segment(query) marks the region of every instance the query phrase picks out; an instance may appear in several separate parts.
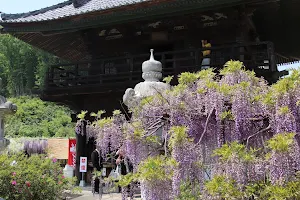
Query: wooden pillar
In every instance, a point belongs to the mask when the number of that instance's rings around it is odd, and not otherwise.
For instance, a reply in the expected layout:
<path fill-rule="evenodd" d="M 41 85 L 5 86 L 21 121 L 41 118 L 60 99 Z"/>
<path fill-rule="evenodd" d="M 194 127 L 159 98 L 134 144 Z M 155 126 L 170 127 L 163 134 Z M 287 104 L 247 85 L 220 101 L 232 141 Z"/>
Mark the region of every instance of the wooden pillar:
<path fill-rule="evenodd" d="M 77 178 L 77 184 L 79 184 L 79 183 L 82 178 L 82 173 L 79 172 L 80 158 L 81 157 L 87 157 L 86 146 L 86 122 L 83 122 L 84 126 L 83 127 L 83 135 L 80 134 L 76 134 L 76 160 L 75 175 Z"/>
<path fill-rule="evenodd" d="M 273 73 L 274 72 L 278 71 L 277 66 L 277 64 L 275 58 L 274 48 L 274 44 L 270 42 L 267 46 L 268 56 L 270 60 L 269 61 L 270 69 Z"/>

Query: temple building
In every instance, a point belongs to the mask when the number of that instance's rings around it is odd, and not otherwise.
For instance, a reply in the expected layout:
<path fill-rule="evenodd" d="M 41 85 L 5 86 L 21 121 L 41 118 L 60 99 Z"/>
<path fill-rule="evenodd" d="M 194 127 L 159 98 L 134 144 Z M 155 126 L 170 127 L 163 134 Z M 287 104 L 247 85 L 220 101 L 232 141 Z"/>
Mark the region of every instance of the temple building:
<path fill-rule="evenodd" d="M 163 63 L 163 76 L 175 75 L 183 71 L 200 71 L 203 58 L 201 40 L 209 40 L 211 44 L 210 67 L 221 68 L 225 62 L 231 59 L 237 59 L 243 61 L 247 68 L 255 70 L 258 76 L 263 76 L 272 83 L 279 77 L 276 67 L 278 63 L 297 60 L 290 57 L 296 57 L 300 52 L 296 48 L 300 42 L 298 38 L 299 28 L 292 23 L 300 17 L 297 11 L 300 6 L 300 2 L 292 0 L 166 0 L 71 0 L 55 5 L 28 13 L 16 14 L 1 14 L 2 33 L 8 33 L 30 44 L 53 54 L 62 59 L 64 64 L 53 66 L 48 71 L 45 90 L 43 92 L 42 98 L 46 100 L 64 103 L 70 106 L 75 110 L 94 110 L 104 109 L 109 111 L 115 108 L 120 108 L 120 101 L 125 89 L 132 86 L 141 81 L 141 63 L 148 59 L 150 48 L 155 49 L 155 58 Z"/>
<path fill-rule="evenodd" d="M 203 60 L 209 58 L 208 66 L 218 69 L 222 68 L 226 61 L 233 59 L 242 61 L 248 69 L 255 71 L 258 76 L 262 76 L 271 83 L 276 81 L 282 75 L 277 68 L 278 64 L 300 60 L 299 39 L 300 27 L 295 24 L 300 18 L 299 10 L 300 6 L 300 1 L 294 0 L 71 0 L 32 12 L 17 14 L 2 14 L 0 23 L 1 33 L 8 33 L 25 42 L 55 55 L 61 59 L 64 64 L 58 64 L 51 67 L 47 72 L 45 88 L 41 97 L 45 100 L 66 104 L 76 111 L 85 110 L 93 111 L 106 110 L 109 114 L 114 109 L 124 109 L 122 103 L 122 96 L 127 88 L 131 88 L 142 81 L 141 68 L 143 62 L 149 59 L 149 50 L 154 49 L 155 59 L 161 61 L 163 76 L 176 75 L 186 71 L 199 71 L 203 66 Z M 202 44 L 204 39 L 211 45 L 206 46 Z M 171 84 L 176 84 L 175 78 Z"/>

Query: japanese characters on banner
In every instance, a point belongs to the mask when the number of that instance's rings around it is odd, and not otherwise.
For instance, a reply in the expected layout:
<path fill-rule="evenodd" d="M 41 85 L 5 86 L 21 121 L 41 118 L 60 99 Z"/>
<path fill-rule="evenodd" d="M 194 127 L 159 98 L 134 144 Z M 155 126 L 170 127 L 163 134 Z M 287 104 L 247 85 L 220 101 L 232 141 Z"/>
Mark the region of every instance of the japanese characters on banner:
<path fill-rule="evenodd" d="M 87 172 L 87 157 L 80 157 L 80 172 Z"/>
<path fill-rule="evenodd" d="M 69 146 L 68 161 L 68 165 L 73 167 L 74 169 L 76 165 L 76 139 L 69 139 Z"/>

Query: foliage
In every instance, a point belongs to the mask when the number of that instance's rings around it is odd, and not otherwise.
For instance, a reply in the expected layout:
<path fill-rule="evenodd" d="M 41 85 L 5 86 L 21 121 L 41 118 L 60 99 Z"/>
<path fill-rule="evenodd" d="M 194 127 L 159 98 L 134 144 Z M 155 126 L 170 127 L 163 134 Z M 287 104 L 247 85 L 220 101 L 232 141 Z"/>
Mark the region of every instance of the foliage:
<path fill-rule="evenodd" d="M 286 133 L 284 134 L 279 134 L 273 137 L 273 138 L 268 141 L 268 147 L 275 151 L 282 152 L 287 152 L 292 148 L 290 147 L 294 144 L 294 140 L 295 134 L 293 133 Z"/>
<path fill-rule="evenodd" d="M 187 140 L 188 140 L 187 129 L 186 127 L 178 126 L 174 126 L 173 128 L 172 126 L 170 130 L 171 134 L 170 140 L 169 144 L 170 148 L 174 147 L 175 145 L 182 144 Z"/>
<path fill-rule="evenodd" d="M 187 85 L 193 83 L 197 80 L 197 75 L 193 73 L 187 72 L 183 72 L 185 73 L 180 74 L 178 80 L 179 83 L 181 84 L 185 84 Z"/>
<path fill-rule="evenodd" d="M 171 80 L 172 82 L 173 76 L 170 76 L 166 77 L 162 80 L 168 84 L 170 84 Z"/>
<path fill-rule="evenodd" d="M 205 187 L 207 192 L 208 192 L 209 196 L 211 196 L 217 199 L 224 199 L 229 200 L 238 199 L 242 196 L 241 193 L 241 192 L 236 185 L 235 181 L 231 179 L 228 180 L 226 177 L 222 176 L 215 176 L 212 180 L 206 183 Z"/>
<path fill-rule="evenodd" d="M 154 183 L 157 181 L 163 181 L 170 180 L 172 177 L 172 170 L 171 170 L 174 165 L 176 165 L 175 161 L 172 159 L 167 158 L 162 156 L 159 156 L 155 157 L 150 157 L 148 158 L 139 165 L 138 172 L 139 175 L 137 180 L 150 182 Z"/>
<path fill-rule="evenodd" d="M 269 199 L 279 200 L 294 199 L 292 198 L 298 199 L 300 196 L 299 197 L 299 192 L 300 182 L 289 182 L 287 186 L 271 185 L 266 186 L 264 190 L 261 194 L 261 199 Z"/>
<path fill-rule="evenodd" d="M 81 113 L 77 115 L 77 118 L 81 120 L 85 119 L 85 117 L 88 112 L 89 111 L 81 111 Z"/>
<path fill-rule="evenodd" d="M 122 187 L 126 187 L 128 186 L 133 182 L 138 180 L 137 174 L 129 173 L 128 174 L 121 176 L 121 178 L 119 182 L 118 183 L 119 186 Z"/>
<path fill-rule="evenodd" d="M 227 62 L 224 66 L 225 66 L 224 68 L 220 70 L 220 74 L 222 75 L 226 75 L 230 74 L 237 73 L 237 74 L 241 72 L 240 71 L 245 69 L 245 67 L 242 63 L 231 60 Z"/>
<path fill-rule="evenodd" d="M 132 186 L 132 182 L 137 181 L 141 182 L 142 198 L 148 200 L 198 199 L 209 200 L 222 200 L 237 199 L 242 200 L 263 199 L 285 199 L 289 200 L 300 199 L 299 188 L 300 181 L 296 173 L 300 171 L 300 109 L 299 105 L 300 97 L 300 71 L 294 71 L 292 75 L 269 86 L 264 79 L 256 77 L 254 72 L 246 71 L 243 63 L 236 61 L 228 61 L 223 69 L 219 71 L 219 77 L 212 68 L 195 73 L 186 72 L 179 75 L 179 84 L 164 92 L 159 92 L 153 96 L 142 99 L 139 105 L 129 108 L 133 111 L 131 119 L 127 121 L 124 115 L 113 116 L 110 121 L 102 126 L 98 125 L 93 134 L 87 134 L 96 137 L 101 151 L 107 153 L 122 149 L 133 166 L 133 173 L 120 179 L 122 186 L 128 185 Z M 199 194 L 193 191 L 191 186 L 199 186 Z M 164 80 L 169 83 L 170 78 Z"/>
<path fill-rule="evenodd" d="M 52 200 L 56 200 L 62 197 L 64 190 L 68 189 L 72 189 L 75 182 L 75 180 L 65 178 L 62 173 L 62 169 L 55 159 L 51 160 L 44 157 L 35 155 L 28 158 L 24 155 L 20 154 L 10 156 L 2 154 L 4 155 L 0 155 L 0 197 L 5 199 L 16 200 L 26 200 L 30 199 L 41 200 L 45 199 Z"/>
<path fill-rule="evenodd" d="M 252 151 L 248 151 L 245 147 L 245 146 L 235 141 L 229 144 L 225 144 L 221 147 L 215 150 L 214 156 L 215 155 L 220 157 L 218 158 L 222 161 L 226 161 L 225 162 L 234 158 L 235 157 L 242 161 L 250 161 L 254 159 L 255 157 L 253 150 Z"/>
<path fill-rule="evenodd" d="M 199 184 L 195 184 L 189 181 L 185 181 L 187 182 L 182 182 L 180 186 L 180 191 L 179 195 L 174 199 L 177 200 L 198 200 L 201 195 L 200 190 L 201 192 L 201 188 Z"/>
<path fill-rule="evenodd" d="M 28 95 L 32 94 L 34 90 L 43 88 L 44 84 L 45 75 L 47 70 L 51 64 L 57 63 L 58 61 L 55 57 L 46 53 L 36 49 L 25 43 L 9 35 L 0 34 L 0 76 L 2 79 L 1 94 L 5 96 L 13 96 Z"/>
<path fill-rule="evenodd" d="M 74 126 L 72 122 L 71 123 L 70 111 L 68 108 L 54 104 L 55 103 L 46 102 L 34 97 L 23 96 L 21 97 L 8 99 L 15 103 L 18 107 L 17 112 L 13 115 L 8 116 L 6 119 L 5 129 L 5 133 L 7 137 L 74 137 Z"/>
<path fill-rule="evenodd" d="M 136 173 L 129 173 L 123 176 L 119 182 L 119 185 L 122 187 L 128 186 L 131 183 L 135 181 L 139 181 L 148 182 L 153 184 L 157 181 L 164 181 L 171 180 L 172 176 L 172 168 L 177 165 L 176 164 L 175 160 L 161 156 L 158 156 L 154 157 L 150 157 L 145 160 L 140 164 L 138 169 Z"/>
<path fill-rule="evenodd" d="M 231 111 L 225 111 L 221 113 L 220 118 L 223 120 L 227 119 L 230 120 L 234 120 L 233 116 Z"/>

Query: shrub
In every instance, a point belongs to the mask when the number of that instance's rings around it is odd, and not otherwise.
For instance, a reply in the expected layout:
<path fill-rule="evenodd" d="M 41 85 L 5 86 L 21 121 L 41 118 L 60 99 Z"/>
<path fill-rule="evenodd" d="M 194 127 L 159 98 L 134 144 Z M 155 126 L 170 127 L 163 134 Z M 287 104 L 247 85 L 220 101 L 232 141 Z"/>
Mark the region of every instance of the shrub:
<path fill-rule="evenodd" d="M 14 102 L 18 106 L 18 110 L 14 115 L 10 115 L 6 117 L 5 128 L 5 134 L 8 138 L 25 137 L 47 137 L 45 138 L 54 137 L 73 137 L 75 133 L 74 132 L 74 124 L 70 121 L 72 121 L 70 116 L 71 112 L 69 108 L 55 104 L 56 103 L 42 101 L 41 99 L 33 97 L 25 96 L 21 96 L 17 98 L 10 98 L 9 101 Z"/>
<path fill-rule="evenodd" d="M 1 197 L 7 200 L 52 200 L 56 200 L 62 197 L 64 191 L 72 188 L 73 184 L 76 181 L 73 179 L 68 179 L 63 176 L 61 167 L 59 165 L 56 161 L 56 159 L 50 159 L 40 155 L 34 155 L 28 158 L 21 154 L 10 156 L 4 154 L 0 156 L 0 197 Z"/>

